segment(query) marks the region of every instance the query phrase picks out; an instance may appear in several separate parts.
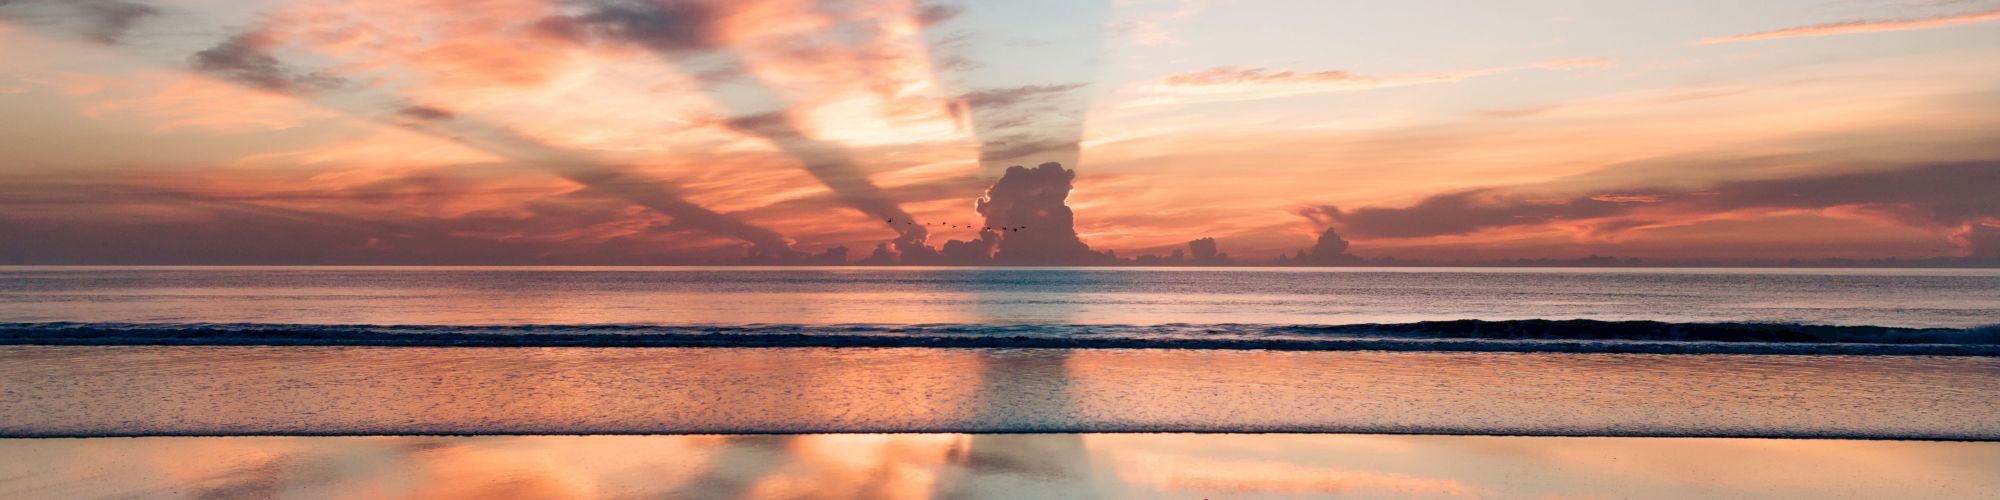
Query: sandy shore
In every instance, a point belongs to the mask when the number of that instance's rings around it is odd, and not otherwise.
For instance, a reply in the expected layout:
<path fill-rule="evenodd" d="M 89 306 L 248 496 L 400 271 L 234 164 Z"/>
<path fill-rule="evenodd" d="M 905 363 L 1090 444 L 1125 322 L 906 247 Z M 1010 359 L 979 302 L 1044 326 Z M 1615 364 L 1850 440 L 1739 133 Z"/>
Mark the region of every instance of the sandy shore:
<path fill-rule="evenodd" d="M 1532 498 L 1989 498 L 1999 493 L 2000 446 L 1994 443 L 1821 440 L 1234 434 L 849 434 L 833 435 L 110 438 L 0 440 L 0 498 L 158 497 L 235 498 L 293 497 L 516 498 L 1293 498 L 1301 497 Z"/>

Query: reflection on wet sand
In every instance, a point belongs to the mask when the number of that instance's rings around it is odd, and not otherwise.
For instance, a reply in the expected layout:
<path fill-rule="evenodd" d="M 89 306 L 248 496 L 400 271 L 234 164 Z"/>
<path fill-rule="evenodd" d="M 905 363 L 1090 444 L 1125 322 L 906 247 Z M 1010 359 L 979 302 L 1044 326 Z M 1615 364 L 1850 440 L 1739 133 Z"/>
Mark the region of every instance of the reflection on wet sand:
<path fill-rule="evenodd" d="M 1015 350 L 987 350 L 977 359 L 976 381 L 969 409 L 951 429 L 992 428 L 996 423 L 1018 432 L 1051 432 L 1046 434 L 974 434 L 963 438 L 947 449 L 948 467 L 940 472 L 933 497 L 951 499 L 1000 498 L 1096 498 L 1091 462 L 1081 435 L 1057 432 L 1078 416 L 1073 399 L 1075 381 L 1069 364 L 1072 350 Z M 977 290 L 969 295 L 978 301 L 971 313 L 983 323 L 1003 322 L 1010 312 L 993 304 L 990 290 Z M 1051 318 L 1063 322 L 1075 322 L 1078 311 L 1053 310 Z M 1003 274 L 981 272 L 975 282 L 988 283 L 1004 280 Z"/>
<path fill-rule="evenodd" d="M 1289 432 L 1993 439 L 2000 434 L 2000 404 L 1990 389 L 2000 382 L 2000 358 L 1872 356 L 1700 356 L 1269 351 L 890 349 L 485 348 L 66 347 L 0 346 L 0 436 L 512 434 L 781 434 L 835 432 Z"/>
<path fill-rule="evenodd" d="M 962 440 L 962 446 L 946 450 L 952 466 L 940 477 L 936 498 L 967 498 L 1034 497 L 1095 498 L 1090 465 L 1081 434 L 976 434 Z M 985 357 L 975 395 L 978 409 L 973 418 L 1030 423 L 1024 430 L 1052 429 L 1070 414 L 1070 379 L 1066 363 L 1070 353 L 1061 352 L 1026 355 L 1019 352 L 999 351 Z M 1054 421 L 1034 423 L 1035 418 L 1061 417 Z"/>
<path fill-rule="evenodd" d="M 782 436 L 259 437 L 0 440 L 0 498 L 190 497 L 195 498 L 675 498 L 713 499 L 987 498 L 1560 497 L 1989 498 L 2000 494 L 2000 443 L 1678 438 L 1586 438 L 1352 435 L 1150 434 L 1026 435 L 788 435 Z"/>

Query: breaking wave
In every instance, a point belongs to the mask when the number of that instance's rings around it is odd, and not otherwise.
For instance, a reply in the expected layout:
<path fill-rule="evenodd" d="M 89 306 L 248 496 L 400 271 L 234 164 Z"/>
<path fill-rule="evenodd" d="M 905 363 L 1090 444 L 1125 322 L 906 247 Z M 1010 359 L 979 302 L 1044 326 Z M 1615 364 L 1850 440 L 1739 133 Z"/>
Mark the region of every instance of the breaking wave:
<path fill-rule="evenodd" d="M 1350 350 L 1727 354 L 1951 355 L 2000 356 L 2000 325 L 1964 329 L 1752 323 L 1677 323 L 1646 321 L 1553 320 L 1459 320 L 1388 324 L 1306 325 L 1214 324 L 1114 325 L 1052 324 L 947 324 L 543 325 L 459 326 L 439 325 L 342 325 L 219 323 L 164 324 L 144 323 L 0 323 L 0 345 L 358 346 L 487 347 L 697 347 L 722 348 L 821 347 L 1030 348 L 1077 349 L 1242 349 L 1304 351 Z"/>

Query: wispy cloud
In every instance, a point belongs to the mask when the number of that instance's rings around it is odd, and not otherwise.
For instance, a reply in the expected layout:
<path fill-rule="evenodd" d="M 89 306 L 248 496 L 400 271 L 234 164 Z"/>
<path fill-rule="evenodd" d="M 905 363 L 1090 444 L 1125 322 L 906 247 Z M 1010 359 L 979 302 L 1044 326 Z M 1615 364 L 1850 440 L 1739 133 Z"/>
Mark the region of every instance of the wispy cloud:
<path fill-rule="evenodd" d="M 1452 71 L 1403 73 L 1375 75 L 1338 71 L 1302 72 L 1261 68 L 1228 66 L 1171 75 L 1159 80 L 1127 87 L 1128 92 L 1146 95 L 1128 104 L 1134 106 L 1256 100 L 1316 94 L 1358 91 L 1464 81 L 1471 78 L 1528 69 L 1566 70 L 1610 67 L 1614 62 L 1602 57 L 1579 57 L 1543 61 L 1525 65 Z"/>
<path fill-rule="evenodd" d="M 1828 36 L 1847 34 L 1885 32 L 1928 29 L 1995 21 L 2000 21 L 2000 8 L 1981 11 L 1914 19 L 1858 20 L 1796 27 L 1753 33 L 1706 38 L 1696 42 L 1703 45 L 1791 38 Z"/>

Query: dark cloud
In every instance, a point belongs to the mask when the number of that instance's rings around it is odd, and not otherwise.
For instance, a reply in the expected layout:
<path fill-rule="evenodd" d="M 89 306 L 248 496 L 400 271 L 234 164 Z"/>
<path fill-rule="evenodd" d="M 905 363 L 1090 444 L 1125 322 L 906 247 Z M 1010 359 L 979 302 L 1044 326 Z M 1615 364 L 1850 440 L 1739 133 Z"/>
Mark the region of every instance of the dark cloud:
<path fill-rule="evenodd" d="M 997 244 L 994 261 L 1001 264 L 1055 265 L 1073 265 L 1101 263 L 1111 260 L 1107 255 L 1093 251 L 1078 238 L 1074 228 L 1074 214 L 1065 201 L 1073 187 L 1072 182 L 1076 174 L 1056 163 L 1046 163 L 1032 169 L 1016 166 L 1008 168 L 1003 175 L 975 204 L 975 208 L 985 219 L 985 227 L 1000 228 L 1024 228 L 1019 230 L 1007 229 Z"/>
<path fill-rule="evenodd" d="M 705 249 L 677 240 L 675 249 L 662 248 L 662 238 L 681 239 L 672 223 L 649 223 L 623 199 L 587 190 L 528 199 L 516 208 L 470 212 L 446 217 L 410 214 L 406 209 L 495 193 L 478 180 L 432 172 L 329 191 L 224 196 L 113 182 L 17 182 L 0 192 L 0 263 L 35 264 L 692 264 L 733 262 L 742 258 L 740 250 L 724 245 Z M 339 214 L 294 207 L 345 206 Z M 629 233 L 639 227 L 639 234 L 605 240 L 596 235 Z"/>
<path fill-rule="evenodd" d="M 1189 241 L 1187 245 L 1189 250 L 1190 262 L 1196 264 L 1218 264 L 1225 263 L 1230 260 L 1227 254 L 1220 252 L 1219 245 L 1216 239 L 1212 237 L 1204 237 Z"/>
<path fill-rule="evenodd" d="M 1966 256 L 1975 259 L 2000 260 L 2000 220 L 1990 220 L 1968 225 L 1963 232 L 1953 236 L 1966 251 Z"/>
<path fill-rule="evenodd" d="M 456 117 L 456 113 L 451 111 L 435 107 L 419 105 L 414 105 L 405 107 L 397 112 L 401 116 L 424 121 L 436 121 L 449 120 Z"/>
<path fill-rule="evenodd" d="M 27 25 L 58 25 L 65 26 L 96 42 L 106 44 L 119 44 L 125 35 L 147 19 L 158 16 L 163 12 L 148 4 L 127 0 L 21 0 L 17 1 L 0 1 L 0 19 Z"/>
<path fill-rule="evenodd" d="M 848 263 L 848 259 L 849 249 L 844 246 L 835 246 L 807 257 L 805 263 L 811 265 L 842 265 Z"/>
<path fill-rule="evenodd" d="M 123 36 L 143 20 L 160 14 L 159 10 L 149 5 L 123 0 L 73 0 L 72 4 L 88 18 L 86 36 L 101 43 L 112 44 L 118 43 Z"/>
<path fill-rule="evenodd" d="M 1211 237 L 1205 237 L 1187 242 L 1193 258 L 1200 260 L 1207 260 L 1214 259 L 1218 254 L 1218 245 L 1216 240 Z"/>
<path fill-rule="evenodd" d="M 964 9 L 953 5 L 928 4 L 920 6 L 917 10 L 915 18 L 920 26 L 927 28 L 950 20 L 957 17 Z"/>
<path fill-rule="evenodd" d="M 254 31 L 233 36 L 214 46 L 196 53 L 190 59 L 191 66 L 196 71 L 260 89 L 287 94 L 308 94 L 337 89 L 345 85 L 346 81 L 338 76 L 321 72 L 302 72 L 286 64 L 268 51 L 276 42 L 266 33 Z"/>
<path fill-rule="evenodd" d="M 1313 248 L 1308 252 L 1300 255 L 1299 259 L 1302 263 L 1312 265 L 1332 265 L 1354 263 L 1362 259 L 1347 252 L 1351 244 L 1340 236 L 1335 228 L 1326 228 L 1318 238 Z"/>
<path fill-rule="evenodd" d="M 1488 228 L 1540 224 L 1558 221 L 1603 217 L 1623 213 L 1627 207 L 1623 204 L 1587 198 L 1542 201 L 1522 200 L 1498 189 L 1481 189 L 1435 195 L 1409 207 L 1395 208 L 1373 207 L 1345 210 L 1332 206 L 1309 207 L 1299 213 L 1324 225 L 1337 225 L 1358 236 L 1391 238 L 1465 234 Z"/>
<path fill-rule="evenodd" d="M 702 2 L 674 0 L 604 0 L 587 2 L 588 13 L 572 18 L 576 24 L 602 38 L 631 42 L 664 53 L 679 53 L 712 48 L 716 37 L 715 26 L 718 16 L 713 8 Z"/>
<path fill-rule="evenodd" d="M 1466 234 L 1493 228 L 1571 223 L 1602 234 L 1648 225 L 1657 216 L 1704 214 L 1746 209 L 1819 209 L 1844 208 L 1886 217 L 1917 227 L 1974 231 L 1970 226 L 2000 217 L 2000 196 L 1993 196 L 1993 187 L 2000 182 L 2000 161 L 1920 165 L 1904 168 L 1805 177 L 1725 182 L 1698 188 L 1626 188 L 1579 196 L 1548 197 L 1527 189 L 1481 189 L 1439 194 L 1404 208 L 1370 207 L 1348 210 L 1332 206 L 1309 207 L 1298 212 L 1315 221 L 1366 238 L 1395 238 Z"/>
<path fill-rule="evenodd" d="M 1076 173 L 1053 162 L 1032 169 L 1019 166 L 1010 167 L 975 203 L 975 210 L 984 217 L 977 239 L 951 240 L 937 248 L 900 241 L 896 245 L 879 247 L 864 263 L 879 263 L 890 260 L 905 265 L 1089 265 L 1114 264 L 1121 261 L 1109 254 L 1092 251 L 1075 233 L 1073 211 L 1065 204 Z"/>

